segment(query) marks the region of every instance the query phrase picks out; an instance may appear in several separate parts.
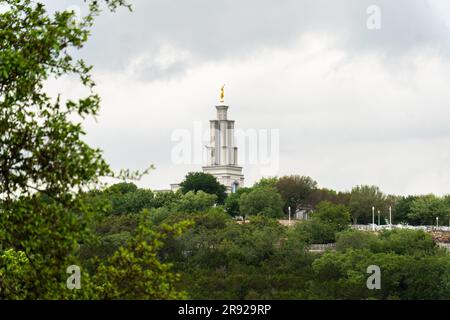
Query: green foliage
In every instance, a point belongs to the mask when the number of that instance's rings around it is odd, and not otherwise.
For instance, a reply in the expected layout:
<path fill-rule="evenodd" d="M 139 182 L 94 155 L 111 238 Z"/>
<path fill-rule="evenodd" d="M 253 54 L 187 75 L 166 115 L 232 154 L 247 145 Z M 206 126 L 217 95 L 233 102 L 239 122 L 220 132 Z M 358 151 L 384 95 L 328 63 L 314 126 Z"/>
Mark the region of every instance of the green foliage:
<path fill-rule="evenodd" d="M 417 197 L 410 203 L 410 210 L 407 216 L 413 223 L 424 225 L 432 225 L 436 224 L 436 218 L 440 218 L 441 224 L 448 223 L 450 216 L 450 206 L 448 202 L 444 198 L 440 198 L 433 195 L 426 195 L 424 196 Z"/>
<path fill-rule="evenodd" d="M 335 205 L 329 202 L 325 201 L 319 204 L 316 209 L 312 215 L 312 220 L 323 223 L 329 225 L 337 232 L 344 230 L 349 228 L 350 218 L 350 214 L 348 210 L 345 206 L 341 205 Z"/>
<path fill-rule="evenodd" d="M 80 241 L 88 234 L 87 223 L 93 210 L 73 195 L 77 192 L 98 181 L 98 177 L 110 173 L 109 167 L 102 158 L 100 150 L 91 148 L 83 141 L 84 132 L 80 123 L 72 120 L 97 115 L 99 106 L 99 97 L 92 91 L 94 84 L 90 76 L 90 68 L 82 60 L 74 61 L 70 54 L 75 49 L 82 47 L 87 39 L 94 17 L 99 11 L 98 4 L 91 3 L 90 12 L 77 26 L 72 26 L 73 12 L 57 12 L 52 16 L 47 15 L 44 5 L 27 0 L 14 1 L 6 0 L 1 3 L 8 6 L 8 10 L 0 15 L 0 107 L 0 198 L 2 210 L 0 240 L 1 246 L 25 253 L 32 267 L 26 279 L 18 277 L 16 281 L 28 289 L 26 298 L 51 298 L 63 296 L 60 288 L 64 278 L 64 267 L 69 265 Z M 51 77 L 57 77 L 70 74 L 80 77 L 82 86 L 89 88 L 90 95 L 76 100 L 61 101 L 60 97 L 53 99 L 44 90 L 44 83 Z M 9 273 L 0 282 L 8 282 Z"/>
<path fill-rule="evenodd" d="M 186 293 L 178 291 L 175 285 L 179 279 L 179 275 L 172 272 L 170 264 L 160 262 L 157 258 L 157 254 L 164 244 L 164 240 L 170 237 L 179 237 L 185 229 L 189 227 L 192 223 L 186 221 L 170 226 L 164 224 L 159 226 L 159 230 L 155 231 L 148 223 L 148 214 L 144 214 L 135 235 L 127 241 L 126 245 L 121 247 L 110 257 L 96 269 L 90 283 L 88 283 L 86 291 L 91 292 L 92 296 L 98 299 L 136 299 L 143 300 L 182 299 L 186 297 Z"/>
<path fill-rule="evenodd" d="M 135 192 L 139 189 L 138 188 L 134 183 L 130 183 L 122 182 L 123 183 L 118 183 L 111 186 L 106 190 L 113 194 L 122 194 L 122 195 Z"/>
<path fill-rule="evenodd" d="M 449 223 L 450 213 L 450 207 L 449 196 L 440 197 L 430 194 L 429 195 L 398 197 L 394 203 L 393 218 L 395 223 L 406 223 L 414 225 L 436 225 L 436 217 L 438 217 L 441 225 L 446 225 Z"/>
<path fill-rule="evenodd" d="M 225 202 L 225 209 L 229 215 L 233 216 L 233 217 L 237 216 L 241 216 L 241 213 L 239 203 L 240 199 L 243 194 L 251 192 L 253 190 L 250 188 L 246 188 L 242 187 L 244 188 L 239 188 L 236 193 L 231 193 L 227 198 Z"/>
<path fill-rule="evenodd" d="M 340 198 L 341 193 L 338 194 L 336 191 L 324 188 L 320 188 L 313 190 L 309 196 L 309 203 L 315 208 L 319 203 L 323 201 L 327 201 L 336 204 L 344 204 L 342 200 Z"/>
<path fill-rule="evenodd" d="M 43 3 L 30 0 L 1 0 L 0 4 L 4 10 L 0 14 L 0 224 L 0 299 L 42 299 L 95 298 L 155 298 L 160 299 L 185 297 L 174 289 L 176 275 L 170 272 L 170 265 L 159 263 L 156 253 L 167 233 L 178 235 L 183 228 L 182 224 L 159 231 L 153 231 L 142 225 L 135 236 L 123 231 L 103 236 L 103 246 L 109 250 L 119 247 L 105 264 L 100 264 L 95 275 L 83 274 L 84 289 L 72 291 L 66 288 L 66 268 L 73 264 L 80 265 L 81 249 L 92 241 L 93 219 L 103 216 L 110 206 L 105 205 L 105 197 L 82 193 L 98 183 L 102 176 L 114 176 L 99 149 L 91 148 L 84 140 L 83 120 L 98 114 L 101 99 L 94 91 L 95 84 L 90 74 L 92 67 L 72 56 L 86 43 L 95 19 L 104 2 L 111 11 L 126 4 L 124 0 L 86 1 L 89 11 L 76 23 L 73 11 L 59 11 L 49 15 Z M 64 101 L 60 96 L 52 97 L 44 90 L 47 80 L 72 75 L 80 79 L 80 89 L 85 89 L 86 96 Z M 146 207 L 152 193 L 135 191 L 132 197 L 123 202 L 124 209 L 116 203 L 112 206 L 122 212 L 136 211 Z M 131 177 L 136 174 L 123 170 L 118 176 Z M 127 247 L 120 246 L 125 240 Z"/>
<path fill-rule="evenodd" d="M 276 177 L 269 177 L 265 178 L 262 178 L 258 181 L 254 183 L 253 188 L 276 188 L 277 182 L 278 182 L 278 178 Z"/>
<path fill-rule="evenodd" d="M 112 186 L 107 189 L 104 193 L 110 202 L 112 207 L 111 214 L 115 215 L 139 213 L 144 209 L 150 209 L 154 207 L 154 193 L 150 190 L 142 189 L 138 189 L 137 186 L 131 183 L 120 183 Z"/>
<path fill-rule="evenodd" d="M 340 233 L 337 238 L 337 250 L 343 254 L 329 254 L 328 258 L 334 261 L 332 267 L 328 264 L 328 271 L 334 268 L 333 285 L 336 289 L 332 296 L 336 298 L 365 298 L 388 299 L 441 299 L 450 297 L 450 283 L 445 268 L 449 266 L 450 258 L 448 254 L 440 255 L 431 236 L 423 231 L 405 230 L 396 229 L 391 231 L 384 231 L 378 236 L 372 233 L 359 231 L 348 231 Z M 380 266 L 382 273 L 382 290 L 378 292 L 361 291 L 361 286 L 357 296 L 348 296 L 348 286 L 360 286 L 361 283 L 350 284 L 350 276 L 360 273 L 359 278 L 363 277 L 364 271 L 364 265 L 368 265 L 368 263 Z M 325 270 L 322 260 L 320 270 Z"/>
<path fill-rule="evenodd" d="M 187 174 L 184 181 L 180 185 L 182 193 L 185 194 L 191 191 L 197 192 L 198 191 L 202 191 L 209 194 L 213 194 L 217 196 L 217 200 L 218 204 L 224 204 L 225 200 L 227 196 L 225 186 L 219 183 L 215 177 L 210 174 L 205 173 L 201 172 L 191 172 Z"/>
<path fill-rule="evenodd" d="M 36 194 L 30 197 L 24 197 L 8 204 L 7 209 L 0 217 L 1 224 L 4 229 L 0 234 L 0 242 L 4 248 L 11 249 L 25 253 L 29 261 L 31 267 L 25 278 L 7 279 L 13 274 L 5 273 L 0 285 L 6 281 L 15 281 L 28 289 L 26 299 L 46 298 L 50 299 L 64 297 L 68 291 L 64 285 L 67 277 L 64 271 L 66 267 L 72 264 L 78 251 L 80 239 L 88 240 L 90 233 L 89 227 L 96 208 L 91 208 L 77 198 L 73 199 L 70 195 L 62 196 L 57 200 Z M 0 296 L 7 291 L 0 290 Z M 7 295 L 1 298 L 9 298 Z"/>
<path fill-rule="evenodd" d="M 356 250 L 350 249 L 344 252 L 329 252 L 313 262 L 314 280 L 311 287 L 311 293 L 315 298 L 324 299 L 448 299 L 450 295 L 450 287 L 447 269 L 450 265 L 449 256 L 442 256 L 436 255 L 420 257 L 390 253 L 374 253 L 367 250 Z M 379 266 L 381 271 L 381 290 L 370 290 L 366 287 L 367 269 L 370 265 Z"/>
<path fill-rule="evenodd" d="M 309 198 L 312 193 L 317 187 L 317 182 L 311 178 L 306 176 L 292 175 L 290 176 L 286 176 L 279 178 L 276 184 L 276 188 L 281 195 L 283 200 L 285 204 L 284 207 L 286 213 L 288 207 L 291 207 L 292 213 L 299 209 L 301 205 L 305 205 L 309 204 Z"/>
<path fill-rule="evenodd" d="M 448 299 L 450 293 L 448 269 L 450 261 L 450 256 L 433 249 L 428 234 L 424 238 L 422 233 L 408 230 L 387 231 L 378 236 L 372 233 L 346 230 L 338 234 L 338 251 L 317 255 L 308 253 L 305 240 L 295 228 L 287 230 L 272 219 L 262 216 L 253 217 L 250 222 L 245 224 L 238 224 L 225 216 L 219 217 L 218 213 L 197 213 L 195 226 L 167 249 L 169 259 L 174 263 L 174 268 L 181 273 L 180 287 L 188 291 L 190 298 L 197 299 Z M 365 284 L 368 277 L 367 267 L 371 265 L 378 265 L 381 269 L 381 290 L 369 290 Z M 206 221 L 221 221 L 218 223 L 211 223 Z"/>
<path fill-rule="evenodd" d="M 149 217 L 151 221 L 153 224 L 158 225 L 162 223 L 164 221 L 173 213 L 169 208 L 165 207 L 158 207 L 160 208 L 152 209 L 150 210 Z"/>
<path fill-rule="evenodd" d="M 196 209 L 180 210 L 180 199 L 187 196 L 212 196 L 199 192 L 184 195 L 171 194 L 164 206 L 148 210 L 148 218 L 154 225 L 154 230 L 165 224 L 174 225 L 187 219 L 193 222 L 193 226 L 179 237 L 167 236 L 156 254 L 160 263 L 172 265 L 172 270 L 180 274 L 179 282 L 174 282 L 177 291 L 186 292 L 189 298 L 196 299 L 417 299 L 448 298 L 448 279 L 445 275 L 449 257 L 438 249 L 429 235 L 421 231 L 402 230 L 384 231 L 379 234 L 368 232 L 348 230 L 350 218 L 349 211 L 345 206 L 328 202 L 318 203 L 310 221 L 304 221 L 289 229 L 282 226 L 275 220 L 263 215 L 255 215 L 246 223 L 237 223 L 220 207 L 211 207 L 213 200 L 206 205 L 194 205 L 199 200 L 185 201 Z M 84 257 L 90 259 L 95 256 L 103 260 L 109 260 L 120 247 L 126 245 L 136 234 L 136 221 L 139 215 L 106 216 L 95 226 L 101 243 L 90 247 L 91 251 Z M 382 269 L 382 290 L 368 290 L 366 286 L 367 275 L 366 268 L 372 264 L 379 264 Z M 330 252 L 323 255 L 308 252 L 308 243 L 326 243 L 336 241 L 337 253 Z M 91 262 L 88 269 L 97 270 L 97 265 Z M 250 194 L 251 189 L 246 192 L 242 189 L 241 194 Z"/>
<path fill-rule="evenodd" d="M 376 210 L 386 210 L 385 202 L 385 195 L 381 192 L 379 188 L 375 186 L 371 186 L 361 185 L 353 188 L 350 195 L 349 204 L 350 211 L 353 218 L 353 223 L 362 223 L 366 224 L 368 223 L 372 223 L 372 207 L 375 207 Z"/>
<path fill-rule="evenodd" d="M 393 230 L 385 230 L 379 236 L 369 232 L 352 230 L 342 232 L 337 235 L 336 247 L 338 251 L 344 251 L 350 249 L 366 249 L 376 253 L 390 252 L 401 255 L 435 255 L 438 251 L 437 247 L 431 235 L 421 230 L 409 230 L 395 229 Z"/>
<path fill-rule="evenodd" d="M 255 188 L 251 192 L 242 194 L 239 201 L 240 213 L 246 217 L 260 214 L 269 217 L 275 218 L 279 218 L 283 216 L 282 206 L 283 208 L 283 202 L 279 193 L 275 189 L 269 188 Z"/>
<path fill-rule="evenodd" d="M 449 264 L 449 256 L 438 250 L 430 236 L 426 233 L 408 230 L 385 231 L 380 234 L 350 230 L 339 231 L 348 227 L 349 213 L 345 206 L 323 202 L 317 206 L 311 221 L 300 223 L 295 227 L 288 229 L 282 226 L 275 220 L 262 215 L 253 216 L 248 223 L 237 223 L 219 207 L 211 207 L 195 212 L 174 211 L 166 207 L 150 210 L 146 218 L 154 222 L 153 230 L 159 230 L 160 226 L 167 224 L 174 225 L 187 219 L 193 222 L 193 226 L 179 237 L 169 235 L 164 237 L 164 245 L 158 248 L 156 255 L 161 263 L 171 265 L 173 271 L 179 273 L 179 282 L 172 282 L 177 291 L 186 292 L 190 299 L 401 299 L 443 298 L 448 297 L 448 276 L 444 273 Z M 135 215 L 104 217 L 102 223 L 97 224 L 97 232 L 102 233 L 102 242 L 103 260 L 109 260 L 123 244 L 135 237 L 135 223 L 124 219 Z M 366 286 L 367 274 L 366 269 L 371 263 L 382 267 L 382 290 L 368 290 Z M 307 251 L 307 242 L 330 242 L 337 238 L 337 253 L 330 252 L 323 255 L 311 254 Z M 127 282 L 136 285 L 134 277 L 126 275 Z M 109 297 L 104 293 L 96 293 L 98 297 Z M 122 291 L 121 295 L 128 297 L 129 292 Z M 123 269 L 119 275 L 128 274 Z M 117 281 L 118 277 L 108 276 Z M 121 255 L 120 261 L 125 258 Z"/>
<path fill-rule="evenodd" d="M 33 279 L 29 279 L 25 282 L 16 281 L 18 279 L 26 280 L 31 272 L 31 267 L 30 262 L 24 251 L 16 251 L 12 248 L 0 253 L 0 278 L 2 281 L 0 295 L 3 297 L 7 297 L 10 299 L 25 299 L 29 296 L 27 287 L 23 284 Z"/>
<path fill-rule="evenodd" d="M 126 245 L 127 241 L 132 238 L 131 232 L 127 231 L 117 231 L 117 232 L 105 234 L 100 236 L 94 241 L 81 245 L 80 250 L 79 258 L 83 263 L 84 268 L 91 274 L 95 272 L 96 261 L 92 259 L 105 259 L 113 255 L 120 248 Z"/>
<path fill-rule="evenodd" d="M 28 0 L 5 0 L 0 3 L 6 5 L 8 10 L 0 14 L 0 103 L 0 197 L 2 212 L 0 216 L 0 246 L 25 254 L 31 267 L 27 273 L 4 273 L 0 281 L 0 294 L 2 298 L 18 297 L 3 286 L 14 282 L 23 289 L 19 295 L 23 298 L 51 298 L 67 296 L 61 291 L 64 267 L 73 260 L 72 255 L 77 249 L 77 243 L 87 235 L 86 225 L 92 209 L 74 197 L 74 193 L 98 181 L 98 177 L 111 172 L 98 149 L 92 149 L 82 139 L 84 132 L 80 122 L 73 122 L 74 118 L 83 118 L 97 115 L 99 106 L 99 97 L 92 91 L 94 84 L 90 75 L 90 68 L 82 60 L 74 61 L 70 54 L 74 49 L 81 48 L 86 41 L 95 16 L 99 13 L 99 3 L 90 1 L 90 11 L 76 27 L 72 23 L 74 12 L 57 12 L 52 16 L 48 15 L 43 4 Z M 59 77 L 68 74 L 79 76 L 82 86 L 89 88 L 90 95 L 76 100 L 61 101 L 60 96 L 53 100 L 44 90 L 44 83 L 51 77 Z M 112 1 L 111 6 L 116 6 L 119 1 Z"/>
<path fill-rule="evenodd" d="M 309 244 L 324 244 L 331 243 L 335 241 L 335 230 L 331 226 L 321 222 L 305 221 L 305 222 L 296 226 L 295 230 L 297 234 L 296 236 Z"/>
<path fill-rule="evenodd" d="M 400 196 L 392 195 L 390 194 L 385 197 L 384 203 L 384 207 L 382 207 L 382 215 L 384 218 L 382 222 L 381 223 L 385 222 L 387 224 L 391 223 L 393 224 L 397 223 L 397 218 L 401 218 L 398 213 L 397 210 L 397 206 L 398 202 L 403 198 Z M 391 211 L 391 212 L 390 216 L 389 214 L 389 207 Z M 393 219 L 390 223 L 388 219 Z"/>
<path fill-rule="evenodd" d="M 208 194 L 202 191 L 193 192 L 195 191 L 189 191 L 181 197 L 176 206 L 176 210 L 182 212 L 190 213 L 203 211 L 214 206 L 217 200 L 217 196 L 214 194 Z"/>
<path fill-rule="evenodd" d="M 379 237 L 375 234 L 370 232 L 353 230 L 346 230 L 341 232 L 336 235 L 336 251 L 345 251 L 349 249 L 367 249 L 374 248 Z"/>
<path fill-rule="evenodd" d="M 397 203 L 395 207 L 396 215 L 394 216 L 394 220 L 396 223 L 400 223 L 413 222 L 414 225 L 416 221 L 410 221 L 409 216 L 408 216 L 411 211 L 411 206 L 414 200 L 415 200 L 419 197 L 416 196 L 409 196 L 405 197 L 402 197 Z"/>
<path fill-rule="evenodd" d="M 110 173 L 109 168 L 101 156 L 100 150 L 90 148 L 82 139 L 84 132 L 80 122 L 74 122 L 75 115 L 82 119 L 97 115 L 100 99 L 92 90 L 95 85 L 90 76 L 91 67 L 82 60 L 75 61 L 70 54 L 75 49 L 81 48 L 86 41 L 95 16 L 99 13 L 99 3 L 90 1 L 90 12 L 75 27 L 72 23 L 75 13 L 66 11 L 55 13 L 52 17 L 47 14 L 44 5 L 30 0 L 3 0 L 1 4 L 8 5 L 8 10 L 0 15 L 0 103 L 0 156 L 3 168 L 0 172 L 0 193 L 5 200 L 11 200 L 15 194 L 28 195 L 38 190 L 55 195 L 65 193 L 93 182 L 100 176 Z M 83 87 L 87 87 L 92 94 L 76 100 L 61 101 L 60 96 L 53 100 L 44 90 L 44 82 L 51 77 L 59 77 L 68 73 L 79 77 Z M 119 1 L 110 1 L 116 5 Z"/>
<path fill-rule="evenodd" d="M 370 222 L 371 207 L 386 209 L 388 205 L 395 205 L 396 221 L 433 224 L 435 217 L 448 221 L 450 197 L 423 196 L 398 200 L 385 197 L 377 187 L 361 186 L 354 188 L 350 195 L 323 189 L 317 192 L 317 183 L 309 177 L 293 176 L 263 179 L 252 189 L 242 189 L 225 204 L 230 215 L 252 215 L 250 222 L 238 223 L 214 204 L 224 204 L 226 197 L 225 188 L 213 176 L 202 173 L 189 173 L 182 185 L 182 193 L 153 193 L 128 183 L 117 184 L 103 191 L 84 192 L 97 184 L 102 176 L 114 176 L 99 150 L 90 147 L 84 140 L 83 120 L 98 115 L 100 103 L 91 74 L 92 67 L 82 60 L 74 60 L 74 53 L 85 45 L 102 2 L 113 10 L 126 3 L 122 0 L 99 1 L 87 0 L 89 10 L 79 23 L 74 23 L 74 13 L 65 11 L 49 15 L 41 2 L 27 0 L 0 0 L 7 8 L 0 15 L 0 299 L 178 299 L 186 297 L 208 299 L 450 299 L 450 255 L 438 249 L 428 233 L 404 230 L 386 231 L 377 236 L 345 231 L 348 215 L 345 207 L 328 203 L 318 205 L 323 199 L 338 204 L 348 204 L 355 222 Z M 86 95 L 69 100 L 51 96 L 45 91 L 46 81 L 65 76 L 77 76 Z M 296 209 L 304 205 L 317 206 L 312 220 L 289 230 L 273 219 L 282 216 L 283 205 Z M 73 263 L 82 266 L 82 289 L 71 291 L 66 288 L 66 268 Z M 367 290 L 365 285 L 367 265 L 380 265 L 382 272 L 382 290 Z M 333 242 L 337 236 L 337 251 L 317 255 L 308 253 L 307 242 Z M 122 178 L 139 177 L 138 173 L 123 169 L 118 176 Z"/>
<path fill-rule="evenodd" d="M 174 263 L 174 268 L 182 274 L 180 287 L 189 292 L 189 298 L 196 299 L 245 299 L 255 297 L 273 298 L 279 295 L 288 296 L 299 287 L 304 286 L 306 281 L 300 281 L 300 277 L 296 277 L 296 282 L 291 282 L 294 277 L 291 273 L 297 274 L 304 269 L 302 265 L 295 265 L 288 274 L 284 274 L 280 271 L 293 264 L 295 260 L 291 255 L 289 260 L 287 250 L 281 243 L 286 234 L 286 229 L 275 220 L 262 216 L 254 216 L 249 223 L 239 224 L 232 220 L 229 215 L 214 210 L 208 212 L 200 213 L 188 216 L 196 223 L 190 231 L 185 233 L 169 247 L 166 247 L 170 261 Z"/>
<path fill-rule="evenodd" d="M 393 230 L 386 230 L 381 234 L 379 244 L 375 247 L 374 251 L 383 252 L 393 252 L 397 254 L 420 255 L 431 255 L 437 253 L 437 247 L 431 235 L 421 230 L 408 230 L 397 229 Z"/>
<path fill-rule="evenodd" d="M 322 202 L 317 207 L 316 211 L 311 215 L 311 219 L 303 222 L 295 226 L 294 231 L 297 237 L 308 243 L 313 243 L 317 244 L 335 242 L 337 233 L 349 228 L 350 215 L 347 208 L 342 205 L 335 205 L 329 202 Z"/>
<path fill-rule="evenodd" d="M 168 191 L 170 192 L 157 192 L 155 196 L 153 202 L 155 208 L 159 208 L 164 207 L 168 208 L 170 207 L 180 199 L 182 194 L 179 192 L 174 193 L 173 191 Z"/>
<path fill-rule="evenodd" d="M 131 215 L 106 216 L 99 220 L 95 224 L 95 230 L 97 235 L 101 235 L 112 234 L 121 232 L 125 231 L 127 232 L 131 232 L 136 229 L 138 224 L 140 215 L 138 214 L 129 214 Z"/>

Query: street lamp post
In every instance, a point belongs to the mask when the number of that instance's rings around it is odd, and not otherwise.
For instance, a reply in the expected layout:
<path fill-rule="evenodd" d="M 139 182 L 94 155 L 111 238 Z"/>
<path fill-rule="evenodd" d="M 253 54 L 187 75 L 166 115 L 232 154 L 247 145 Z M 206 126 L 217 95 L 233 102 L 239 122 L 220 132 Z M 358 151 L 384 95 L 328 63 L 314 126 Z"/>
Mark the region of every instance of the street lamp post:
<path fill-rule="evenodd" d="M 374 217 L 375 208 L 376 207 L 372 206 L 372 231 L 375 231 L 375 215 Z"/>
<path fill-rule="evenodd" d="M 390 205 L 389 210 L 389 221 L 391 227 L 392 225 L 392 210 Z"/>
<path fill-rule="evenodd" d="M 288 209 L 289 215 L 289 219 L 288 224 L 290 227 L 291 223 L 291 208 L 289 205 Z"/>
<path fill-rule="evenodd" d="M 438 229 L 439 226 L 439 217 L 436 217 L 436 225 Z"/>

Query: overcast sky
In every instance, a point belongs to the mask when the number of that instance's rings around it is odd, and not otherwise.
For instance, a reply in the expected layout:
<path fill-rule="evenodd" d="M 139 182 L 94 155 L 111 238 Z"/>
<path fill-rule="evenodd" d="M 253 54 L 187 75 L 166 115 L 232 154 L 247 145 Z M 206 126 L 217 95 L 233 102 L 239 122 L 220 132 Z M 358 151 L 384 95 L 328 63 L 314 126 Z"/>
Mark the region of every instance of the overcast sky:
<path fill-rule="evenodd" d="M 346 191 L 358 184 L 376 184 L 386 193 L 407 194 L 431 193 L 450 194 L 450 2 L 443 0 L 388 0 L 384 1 L 346 0 L 244 0 L 240 1 L 194 0 L 133 0 L 133 13 L 123 9 L 113 14 L 105 12 L 98 20 L 89 43 L 80 53 L 87 61 L 95 66 L 94 73 L 102 100 L 102 112 L 96 121 L 87 121 L 88 141 L 93 145 L 101 148 L 113 168 L 142 169 L 153 163 L 157 169 L 138 184 L 150 188 L 168 188 L 170 183 L 180 182 L 187 172 L 201 170 L 201 163 L 175 164 L 170 154 L 176 144 L 170 137 L 177 130 L 184 129 L 193 133 L 196 123 L 201 123 L 207 133 L 209 120 L 214 118 L 220 86 L 226 83 L 226 102 L 230 106 L 229 118 L 236 120 L 236 128 L 258 130 L 279 130 L 279 165 L 276 175 L 297 174 L 312 176 L 323 187 Z M 67 78 L 52 82 L 51 90 L 73 97 L 81 93 L 73 79 Z M 367 29 L 367 7 L 377 4 L 381 10 L 381 30 Z M 243 164 L 247 186 L 251 184 L 265 173 L 260 164 Z M 83 2 L 75 0 L 45 1 L 53 9 L 65 9 Z"/>

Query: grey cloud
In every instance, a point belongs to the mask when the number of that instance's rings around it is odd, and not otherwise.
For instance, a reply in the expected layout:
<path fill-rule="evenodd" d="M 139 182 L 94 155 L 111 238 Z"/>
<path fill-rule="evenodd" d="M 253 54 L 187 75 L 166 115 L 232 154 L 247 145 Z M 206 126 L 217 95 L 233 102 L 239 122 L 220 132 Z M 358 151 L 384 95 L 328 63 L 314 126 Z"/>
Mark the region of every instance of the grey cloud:
<path fill-rule="evenodd" d="M 98 68 L 121 71 L 129 64 L 131 59 L 143 52 L 152 52 L 165 45 L 169 44 L 190 53 L 190 63 L 179 63 L 168 69 L 162 69 L 143 64 L 138 76 L 145 74 L 145 79 L 151 80 L 179 75 L 192 64 L 220 59 L 226 57 L 243 57 L 268 47 L 288 47 L 300 36 L 311 31 L 337 37 L 341 46 L 351 53 L 355 53 L 368 50 L 379 50 L 389 55 L 403 53 L 420 46 L 432 46 L 448 52 L 449 33 L 438 12 L 434 12 L 428 1 L 420 0 L 344 0 L 340 1 L 324 0 L 287 0 L 283 1 L 267 0 L 225 1 L 197 0 L 181 1 L 173 0 L 131 0 L 134 8 L 133 14 L 124 9 L 113 14 L 105 12 L 98 20 L 91 40 L 82 54 Z M 367 7 L 374 4 L 382 8 L 382 28 L 378 31 L 371 31 L 366 28 Z M 58 8 L 62 8 L 75 4 L 73 0 L 65 0 L 58 3 Z"/>
<path fill-rule="evenodd" d="M 171 132 L 178 127 L 190 129 L 193 120 L 200 119 L 206 123 L 214 114 L 214 84 L 225 78 L 228 88 L 232 88 L 230 113 L 239 128 L 280 128 L 280 174 L 298 173 L 311 175 L 323 186 L 346 190 L 359 183 L 378 184 L 388 192 L 447 192 L 450 179 L 448 172 L 450 155 L 448 119 L 450 115 L 448 90 L 445 84 L 449 76 L 448 29 L 443 21 L 448 5 L 441 11 L 434 11 L 433 1 L 407 0 L 314 0 L 302 1 L 248 0 L 236 1 L 190 0 L 135 0 L 133 14 L 121 9 L 116 14 L 104 13 L 94 28 L 93 36 L 81 54 L 100 71 L 99 88 L 104 102 L 99 124 L 88 126 L 89 142 L 104 149 L 106 157 L 115 168 L 141 169 L 154 162 L 158 169 L 141 183 L 145 186 L 164 188 L 180 179 L 188 170 L 199 170 L 199 165 L 185 166 L 172 164 L 170 154 L 173 144 L 170 140 Z M 311 33 L 332 37 L 335 47 L 327 47 L 309 57 L 308 43 L 297 43 L 302 36 Z M 382 8 L 382 29 L 370 32 L 366 27 L 366 7 L 376 3 Z M 429 47 L 444 55 L 424 54 L 422 60 L 410 59 L 410 53 Z M 260 177 L 259 169 L 245 166 L 245 173 L 248 185 Z M 83 2 L 81 0 L 47 1 L 54 8 L 62 8 Z M 343 52 L 341 61 L 330 63 L 327 59 L 327 49 L 340 58 L 339 51 Z M 225 69 L 226 76 L 217 73 L 215 67 Z M 175 80 L 159 84 L 156 80 Z M 210 67 L 201 68 L 211 62 Z"/>
<path fill-rule="evenodd" d="M 177 76 L 184 75 L 189 65 L 189 63 L 181 61 L 174 62 L 167 67 L 163 67 L 157 64 L 152 63 L 149 61 L 136 65 L 133 71 L 134 76 L 139 80 L 143 81 L 166 80 Z"/>

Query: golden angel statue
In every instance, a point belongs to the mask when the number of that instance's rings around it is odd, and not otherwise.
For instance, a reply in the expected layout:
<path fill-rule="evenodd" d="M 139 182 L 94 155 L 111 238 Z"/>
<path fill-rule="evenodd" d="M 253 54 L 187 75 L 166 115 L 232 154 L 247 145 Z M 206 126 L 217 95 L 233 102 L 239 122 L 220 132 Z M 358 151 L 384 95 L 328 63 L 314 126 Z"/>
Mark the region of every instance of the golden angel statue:
<path fill-rule="evenodd" d="M 221 88 L 220 101 L 222 103 L 224 103 L 224 95 L 225 97 L 224 89 L 225 85 L 224 84 Z"/>

